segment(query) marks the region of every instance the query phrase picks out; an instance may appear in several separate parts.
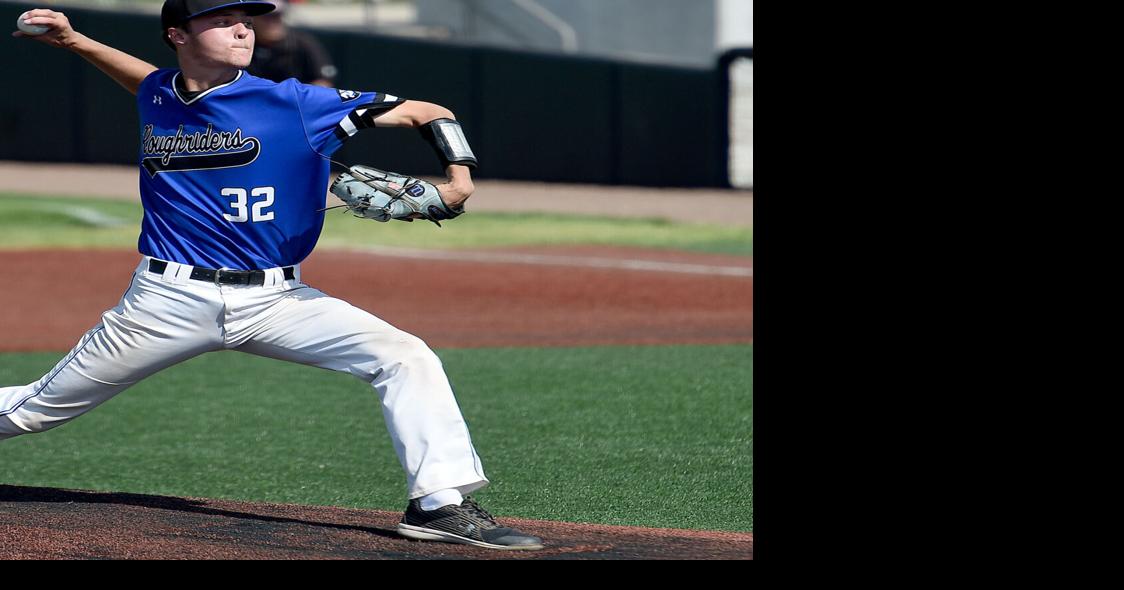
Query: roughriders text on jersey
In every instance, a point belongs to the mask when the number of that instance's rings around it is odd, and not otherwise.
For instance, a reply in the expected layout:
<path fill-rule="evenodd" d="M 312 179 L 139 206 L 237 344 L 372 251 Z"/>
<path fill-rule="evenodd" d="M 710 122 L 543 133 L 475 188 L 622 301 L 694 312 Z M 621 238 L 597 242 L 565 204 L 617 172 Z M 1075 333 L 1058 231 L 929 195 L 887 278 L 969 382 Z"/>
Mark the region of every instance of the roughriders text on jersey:
<path fill-rule="evenodd" d="M 232 131 L 214 131 L 213 126 L 210 122 L 204 130 L 186 134 L 182 123 L 173 135 L 158 135 L 154 133 L 154 124 L 145 125 L 142 141 L 142 150 L 145 155 L 142 165 L 152 178 L 158 173 L 243 166 L 255 161 L 260 151 L 260 141 L 254 136 L 243 138 L 241 127 Z"/>

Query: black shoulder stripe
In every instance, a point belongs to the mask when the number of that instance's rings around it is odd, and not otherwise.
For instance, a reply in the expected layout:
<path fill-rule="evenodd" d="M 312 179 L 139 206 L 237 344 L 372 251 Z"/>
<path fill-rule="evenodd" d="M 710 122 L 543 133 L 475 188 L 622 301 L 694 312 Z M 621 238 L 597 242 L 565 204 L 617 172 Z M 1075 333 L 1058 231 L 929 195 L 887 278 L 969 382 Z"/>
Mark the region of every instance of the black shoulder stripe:
<path fill-rule="evenodd" d="M 374 122 L 379 116 L 403 103 L 405 99 L 394 97 L 394 100 L 386 101 L 387 94 L 375 93 L 378 100 L 357 106 L 338 123 L 333 132 L 341 141 L 345 141 L 353 135 L 360 129 L 370 128 L 375 126 Z"/>
<path fill-rule="evenodd" d="M 397 102 L 387 103 L 383 103 L 367 108 L 361 117 L 364 127 L 370 127 L 374 126 L 374 120 L 388 111 L 401 104 L 401 100 Z"/>
<path fill-rule="evenodd" d="M 363 128 L 367 126 L 360 115 L 359 110 L 355 110 L 348 114 L 348 118 L 355 127 L 355 128 L 359 129 Z"/>

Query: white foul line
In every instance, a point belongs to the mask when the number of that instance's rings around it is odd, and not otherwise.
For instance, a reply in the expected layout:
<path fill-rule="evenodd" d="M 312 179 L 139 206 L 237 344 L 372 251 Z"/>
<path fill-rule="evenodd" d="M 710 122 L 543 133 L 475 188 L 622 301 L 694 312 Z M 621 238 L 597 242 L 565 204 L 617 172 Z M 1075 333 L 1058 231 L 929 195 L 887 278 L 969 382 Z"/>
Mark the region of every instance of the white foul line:
<path fill-rule="evenodd" d="M 607 258 L 502 252 L 454 251 L 440 251 L 380 246 L 365 248 L 350 248 L 341 250 L 392 257 L 439 260 L 448 261 L 463 261 L 585 267 L 713 275 L 745 277 L 753 277 L 753 267 L 708 265 L 631 259 L 613 259 Z M 331 248 L 337 252 L 341 249 Z"/>

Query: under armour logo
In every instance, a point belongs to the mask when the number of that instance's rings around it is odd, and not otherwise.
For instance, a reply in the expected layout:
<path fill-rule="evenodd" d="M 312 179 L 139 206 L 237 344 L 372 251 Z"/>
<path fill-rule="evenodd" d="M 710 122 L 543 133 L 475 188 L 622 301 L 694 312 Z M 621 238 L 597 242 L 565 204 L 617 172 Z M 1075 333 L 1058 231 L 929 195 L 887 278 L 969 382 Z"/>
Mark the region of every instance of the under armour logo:
<path fill-rule="evenodd" d="M 162 106 L 162 97 L 158 96 L 159 95 L 154 95 L 153 98 L 153 104 L 161 104 Z"/>

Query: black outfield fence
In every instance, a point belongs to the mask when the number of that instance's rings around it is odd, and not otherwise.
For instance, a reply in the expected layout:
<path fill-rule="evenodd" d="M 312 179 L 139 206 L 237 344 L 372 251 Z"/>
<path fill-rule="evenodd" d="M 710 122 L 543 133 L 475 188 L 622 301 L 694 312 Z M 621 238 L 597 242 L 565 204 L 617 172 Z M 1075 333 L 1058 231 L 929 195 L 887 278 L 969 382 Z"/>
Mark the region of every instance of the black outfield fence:
<path fill-rule="evenodd" d="M 696 69 L 534 53 L 317 29 L 306 29 L 321 40 L 339 67 L 338 88 L 382 91 L 402 97 L 439 103 L 455 111 L 481 163 L 475 177 L 565 182 L 662 186 L 728 186 L 725 68 Z M 135 164 L 140 136 L 133 96 L 75 54 L 0 34 L 0 66 L 5 73 L 4 91 L 0 93 L 0 160 Z M 162 67 L 176 67 L 174 55 L 160 40 L 158 17 L 70 7 L 62 8 L 78 31 Z M 433 152 L 411 129 L 377 129 L 359 133 L 334 158 L 349 163 L 364 163 L 409 174 L 440 174 Z M 29 5 L 0 2 L 0 22 L 13 23 Z"/>

